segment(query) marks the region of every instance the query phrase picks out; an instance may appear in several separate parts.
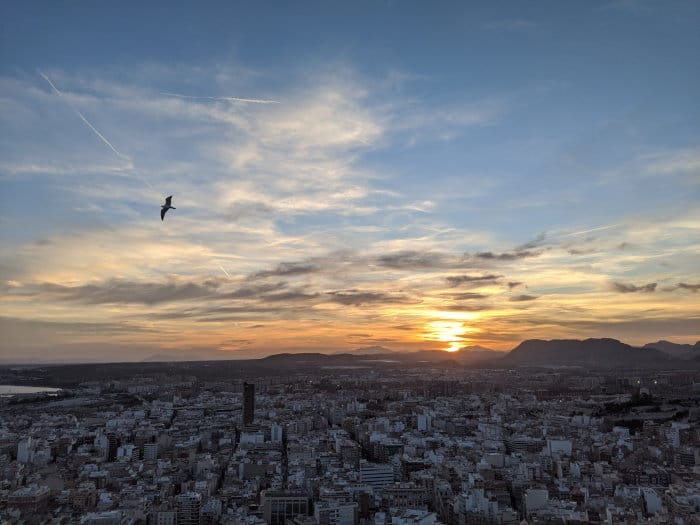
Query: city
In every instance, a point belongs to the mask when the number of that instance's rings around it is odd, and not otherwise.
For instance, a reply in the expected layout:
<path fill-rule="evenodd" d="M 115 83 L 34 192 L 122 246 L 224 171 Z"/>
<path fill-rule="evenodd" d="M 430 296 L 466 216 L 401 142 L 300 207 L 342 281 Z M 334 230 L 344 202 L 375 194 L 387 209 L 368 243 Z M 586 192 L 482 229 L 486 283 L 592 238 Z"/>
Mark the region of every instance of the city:
<path fill-rule="evenodd" d="M 587 371 L 576 368 L 530 369 L 453 369 L 428 365 L 393 368 L 382 362 L 382 366 L 339 367 L 282 375 L 279 368 L 253 378 L 224 380 L 187 375 L 187 363 L 173 372 L 163 363 L 161 372 L 114 380 L 88 381 L 56 393 L 4 397 L 0 422 L 0 515 L 5 523 L 312 525 L 434 525 L 568 523 L 638 524 L 700 523 L 699 375 L 697 371 Z M 3 374 L 32 374 L 32 370 L 7 370 Z"/>

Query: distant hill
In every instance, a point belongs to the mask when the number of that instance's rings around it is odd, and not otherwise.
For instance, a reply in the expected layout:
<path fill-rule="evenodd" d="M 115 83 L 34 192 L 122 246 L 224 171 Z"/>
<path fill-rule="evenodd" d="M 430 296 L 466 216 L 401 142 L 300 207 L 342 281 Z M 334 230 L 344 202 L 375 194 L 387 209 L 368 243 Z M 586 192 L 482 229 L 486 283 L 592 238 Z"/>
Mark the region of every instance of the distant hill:
<path fill-rule="evenodd" d="M 380 346 L 369 346 L 360 348 L 347 352 L 352 354 L 359 355 L 384 355 L 396 353 L 394 351 L 384 347 Z"/>
<path fill-rule="evenodd" d="M 672 364 L 673 359 L 659 350 L 651 348 L 639 348 L 630 346 L 615 339 L 605 338 L 601 339 L 571 340 L 526 340 L 521 343 L 501 360 L 501 364 L 513 366 L 577 366 L 597 368 L 647 367 L 662 366 Z"/>
<path fill-rule="evenodd" d="M 665 340 L 661 340 L 654 343 L 649 343 L 643 346 L 645 348 L 649 348 L 657 350 L 675 358 L 682 359 L 693 359 L 700 356 L 700 341 L 696 342 L 694 345 L 673 343 Z"/>

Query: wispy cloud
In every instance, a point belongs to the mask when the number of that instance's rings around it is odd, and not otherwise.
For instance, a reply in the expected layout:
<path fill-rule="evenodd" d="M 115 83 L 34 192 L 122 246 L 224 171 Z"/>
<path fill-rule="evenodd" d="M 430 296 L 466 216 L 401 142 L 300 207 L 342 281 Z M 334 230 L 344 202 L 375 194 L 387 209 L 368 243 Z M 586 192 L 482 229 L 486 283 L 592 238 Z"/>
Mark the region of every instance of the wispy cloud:
<path fill-rule="evenodd" d="M 449 285 L 454 287 L 459 286 L 465 284 L 477 284 L 492 283 L 498 280 L 503 277 L 501 275 L 491 274 L 487 274 L 483 275 L 458 275 L 445 277 Z"/>
<path fill-rule="evenodd" d="M 538 298 L 538 296 L 530 295 L 526 294 L 522 294 L 522 295 L 511 296 L 508 301 L 515 302 L 521 302 L 532 301 Z"/>
<path fill-rule="evenodd" d="M 654 292 L 656 289 L 658 283 L 650 283 L 643 285 L 639 285 L 629 284 L 615 281 L 611 283 L 613 290 L 623 293 L 646 292 Z"/>

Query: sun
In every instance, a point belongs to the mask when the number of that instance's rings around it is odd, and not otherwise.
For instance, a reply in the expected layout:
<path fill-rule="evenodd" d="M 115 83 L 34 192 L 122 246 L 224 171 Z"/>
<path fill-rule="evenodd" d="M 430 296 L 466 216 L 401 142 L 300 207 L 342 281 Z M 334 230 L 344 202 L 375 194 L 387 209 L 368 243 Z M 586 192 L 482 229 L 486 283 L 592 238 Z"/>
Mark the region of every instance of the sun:
<path fill-rule="evenodd" d="M 460 321 L 451 321 L 441 320 L 439 321 L 432 321 L 427 324 L 427 328 L 426 339 L 448 343 L 447 352 L 453 352 L 457 351 L 464 345 L 465 341 L 464 334 L 470 330 Z"/>

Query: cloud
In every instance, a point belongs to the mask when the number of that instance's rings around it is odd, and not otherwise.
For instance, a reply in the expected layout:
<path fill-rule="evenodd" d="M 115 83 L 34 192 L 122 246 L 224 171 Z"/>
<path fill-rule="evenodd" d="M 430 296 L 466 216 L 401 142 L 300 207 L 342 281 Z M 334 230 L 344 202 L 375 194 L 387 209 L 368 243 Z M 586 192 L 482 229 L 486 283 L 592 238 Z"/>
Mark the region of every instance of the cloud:
<path fill-rule="evenodd" d="M 348 305 L 358 306 L 369 303 L 379 303 L 383 304 L 392 303 L 406 303 L 410 299 L 404 295 L 391 294 L 380 292 L 353 290 L 327 292 L 331 302 Z"/>
<path fill-rule="evenodd" d="M 654 292 L 657 286 L 657 283 L 649 283 L 645 285 L 638 286 L 633 284 L 628 284 L 616 281 L 615 280 L 612 284 L 613 290 L 622 293 L 628 293 L 643 292 L 647 293 Z"/>
<path fill-rule="evenodd" d="M 532 249 L 538 247 L 542 245 L 546 239 L 546 232 L 541 232 L 543 233 L 538 234 L 536 238 L 517 247 L 515 251 L 523 251 Z"/>
<path fill-rule="evenodd" d="M 448 294 L 452 299 L 459 300 L 464 300 L 481 299 L 486 298 L 489 296 L 484 294 L 478 293 L 458 293 L 454 294 Z"/>
<path fill-rule="evenodd" d="M 698 292 L 700 289 L 700 284 L 694 284 L 679 282 L 677 286 L 679 288 L 688 290 L 694 293 Z"/>
<path fill-rule="evenodd" d="M 511 290 L 520 286 L 523 286 L 523 283 L 518 281 L 511 281 L 507 283 L 508 288 Z"/>
<path fill-rule="evenodd" d="M 508 301 L 515 302 L 521 302 L 532 301 L 538 298 L 539 296 L 530 295 L 526 294 L 522 294 L 522 295 L 511 296 Z"/>
<path fill-rule="evenodd" d="M 317 293 L 306 293 L 302 290 L 292 290 L 273 294 L 264 295 L 261 299 L 264 301 L 281 302 L 302 302 L 316 299 L 321 294 Z"/>
<path fill-rule="evenodd" d="M 282 262 L 273 270 L 263 271 L 255 273 L 250 276 L 251 279 L 286 276 L 293 276 L 302 275 L 319 272 L 320 268 L 312 264 L 307 263 L 289 262 Z"/>
<path fill-rule="evenodd" d="M 174 281 L 163 283 L 138 282 L 115 279 L 99 284 L 91 284 L 76 286 L 66 286 L 50 283 L 43 283 L 39 288 L 43 293 L 61 300 L 78 302 L 90 304 L 129 303 L 140 303 L 150 305 L 161 303 L 191 300 L 211 296 L 216 292 L 219 284 L 214 281 L 207 281 L 201 284 L 190 282 L 178 282 Z"/>
<path fill-rule="evenodd" d="M 462 275 L 450 276 L 446 277 L 447 282 L 453 287 L 457 287 L 466 283 L 477 283 L 477 284 L 493 282 L 501 278 L 502 276 L 494 274 L 487 274 L 483 275 Z"/>
<path fill-rule="evenodd" d="M 568 248 L 567 251 L 570 255 L 587 255 L 592 254 L 597 252 L 598 250 L 594 248 Z"/>
<path fill-rule="evenodd" d="M 542 252 L 523 249 L 518 249 L 513 251 L 500 253 L 486 252 L 480 252 L 475 254 L 474 257 L 478 259 L 484 260 L 507 261 L 511 261 L 539 256 Z"/>
<path fill-rule="evenodd" d="M 490 310 L 494 307 L 490 305 L 458 304 L 453 304 L 445 307 L 446 311 L 457 312 L 476 312 Z"/>
<path fill-rule="evenodd" d="M 375 258 L 375 263 L 379 265 L 395 269 L 411 270 L 416 269 L 453 268 L 463 264 L 464 259 L 460 257 L 443 253 L 433 252 L 401 251 L 401 252 L 379 256 Z"/>

